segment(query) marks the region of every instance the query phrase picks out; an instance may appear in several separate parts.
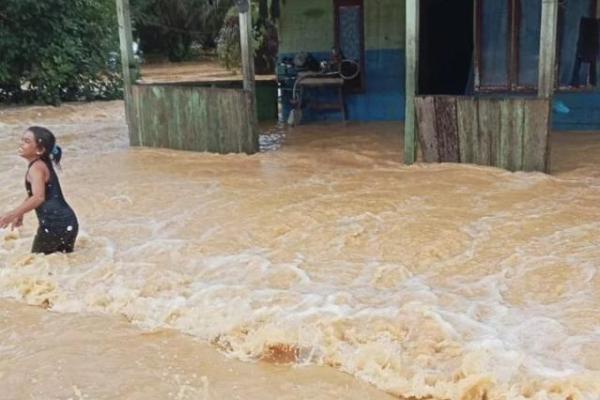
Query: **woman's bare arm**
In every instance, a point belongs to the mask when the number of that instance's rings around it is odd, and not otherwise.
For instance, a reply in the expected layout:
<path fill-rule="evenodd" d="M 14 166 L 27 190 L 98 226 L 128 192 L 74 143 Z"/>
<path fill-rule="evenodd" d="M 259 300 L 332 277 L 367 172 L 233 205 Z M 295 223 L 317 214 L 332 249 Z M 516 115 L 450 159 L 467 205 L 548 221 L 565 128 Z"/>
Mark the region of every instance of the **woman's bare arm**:
<path fill-rule="evenodd" d="M 39 207 L 45 200 L 45 188 L 46 178 L 48 174 L 47 167 L 42 163 L 34 163 L 29 171 L 29 179 L 32 189 L 32 196 L 30 196 L 20 204 L 17 208 L 1 217 L 0 218 L 0 228 L 4 228 L 10 224 L 18 225 L 24 214 Z"/>

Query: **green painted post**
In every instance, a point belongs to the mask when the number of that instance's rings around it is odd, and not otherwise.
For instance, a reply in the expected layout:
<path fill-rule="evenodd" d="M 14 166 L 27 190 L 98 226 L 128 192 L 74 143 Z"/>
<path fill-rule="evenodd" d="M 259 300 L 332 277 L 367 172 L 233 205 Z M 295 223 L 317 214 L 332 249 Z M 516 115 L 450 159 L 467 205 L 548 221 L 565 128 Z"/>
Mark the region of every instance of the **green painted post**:
<path fill-rule="evenodd" d="M 416 118 L 414 98 L 417 90 L 418 76 L 418 58 L 419 36 L 419 0 L 406 0 L 406 90 L 405 113 L 404 142 L 404 162 L 409 165 L 414 163 L 416 158 Z"/>
<path fill-rule="evenodd" d="M 124 95 L 126 116 L 129 130 L 130 145 L 139 145 L 140 140 L 138 136 L 136 120 L 136 114 L 134 108 L 132 92 L 132 85 L 135 81 L 136 73 L 136 66 L 132 52 L 132 35 L 129 0 L 116 0 L 121 57 L 122 69 L 124 88 Z"/>
<path fill-rule="evenodd" d="M 543 98 L 551 98 L 555 82 L 556 61 L 556 47 L 557 27 L 558 5 L 558 0 L 542 0 L 542 7 L 540 41 L 539 70 L 538 93 L 538 97 Z"/>

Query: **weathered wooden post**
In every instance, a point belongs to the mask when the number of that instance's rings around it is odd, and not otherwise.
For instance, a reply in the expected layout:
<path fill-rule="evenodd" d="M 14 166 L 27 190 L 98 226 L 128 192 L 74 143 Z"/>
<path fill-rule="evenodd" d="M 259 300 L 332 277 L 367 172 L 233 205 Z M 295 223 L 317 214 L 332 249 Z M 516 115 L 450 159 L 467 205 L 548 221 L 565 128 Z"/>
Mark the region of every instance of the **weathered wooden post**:
<path fill-rule="evenodd" d="M 124 89 L 125 109 L 130 141 L 130 145 L 139 145 L 140 143 L 136 126 L 137 126 L 132 93 L 132 84 L 135 83 L 137 68 L 133 55 L 132 46 L 132 34 L 130 13 L 129 0 L 116 0 L 120 45 L 121 59 Z"/>
<path fill-rule="evenodd" d="M 549 135 L 552 124 L 552 99 L 554 91 L 556 71 L 556 46 L 558 15 L 558 0 L 542 0 L 542 7 L 540 37 L 540 46 L 538 75 L 538 97 L 548 101 L 547 108 L 548 113 L 545 138 L 546 142 L 538 151 L 542 152 L 539 163 L 530 169 L 538 170 L 542 169 L 546 172 L 550 171 L 550 144 Z M 526 140 L 531 140 L 532 132 L 528 132 Z"/>
<path fill-rule="evenodd" d="M 542 0 L 542 7 L 540 37 L 539 69 L 538 86 L 538 97 L 543 98 L 551 98 L 553 92 L 555 81 L 556 61 L 556 40 L 557 34 L 558 0 Z"/>
<path fill-rule="evenodd" d="M 251 39 L 252 31 L 252 17 L 248 0 L 236 0 L 239 11 L 239 17 L 240 39 L 242 65 L 243 81 L 244 89 L 250 91 L 253 95 L 255 91 L 255 77 L 253 57 L 253 52 Z"/>
<path fill-rule="evenodd" d="M 256 101 L 255 80 L 254 55 L 251 38 L 252 34 L 252 15 L 250 7 L 249 0 L 236 0 L 239 12 L 240 43 L 241 51 L 243 82 L 243 87 L 247 94 L 247 102 L 248 112 L 251 117 L 249 120 L 251 125 L 250 129 L 253 133 L 253 139 L 256 149 L 258 149 L 258 141 L 257 114 Z"/>
<path fill-rule="evenodd" d="M 406 0 L 406 76 L 405 115 L 404 138 L 404 162 L 409 165 L 414 163 L 416 158 L 416 116 L 414 99 L 417 91 L 418 79 L 419 25 L 419 0 Z"/>

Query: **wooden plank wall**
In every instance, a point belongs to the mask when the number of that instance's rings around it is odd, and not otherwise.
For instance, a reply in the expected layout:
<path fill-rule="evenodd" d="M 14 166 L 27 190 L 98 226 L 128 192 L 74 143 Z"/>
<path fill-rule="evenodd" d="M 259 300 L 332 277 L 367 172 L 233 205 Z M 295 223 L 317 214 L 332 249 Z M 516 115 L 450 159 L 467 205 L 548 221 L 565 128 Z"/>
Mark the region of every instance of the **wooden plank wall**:
<path fill-rule="evenodd" d="M 157 85 L 133 85 L 132 89 L 133 107 L 135 111 L 137 136 L 137 144 L 141 146 L 158 147 L 192 151 L 222 153 L 243 153 L 252 154 L 258 151 L 258 132 L 250 92 L 242 90 L 200 87 Z"/>
<path fill-rule="evenodd" d="M 444 96 L 417 96 L 415 100 L 419 138 L 424 162 L 458 162 L 499 167 L 512 171 L 548 171 L 549 147 L 548 137 L 549 131 L 550 103 L 548 99 L 526 98 L 497 99 Z"/>

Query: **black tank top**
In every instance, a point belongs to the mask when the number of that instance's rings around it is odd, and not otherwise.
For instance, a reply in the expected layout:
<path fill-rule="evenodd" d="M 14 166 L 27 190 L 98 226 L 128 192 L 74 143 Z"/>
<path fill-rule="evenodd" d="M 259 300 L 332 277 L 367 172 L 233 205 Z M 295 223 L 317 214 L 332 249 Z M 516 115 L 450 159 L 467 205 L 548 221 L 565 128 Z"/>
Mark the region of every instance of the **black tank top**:
<path fill-rule="evenodd" d="M 51 164 L 40 159 L 36 159 L 29 164 L 27 174 L 33 164 L 38 161 L 44 162 L 47 166 L 49 171 L 49 178 L 45 186 L 45 200 L 39 207 L 35 209 L 39 224 L 41 229 L 48 233 L 52 233 L 58 235 L 62 235 L 66 231 L 74 230 L 78 225 L 77 219 L 75 214 L 64 198 L 56 172 Z M 27 179 L 26 173 L 25 186 L 27 192 L 30 197 L 33 195 L 32 191 L 31 184 Z"/>

